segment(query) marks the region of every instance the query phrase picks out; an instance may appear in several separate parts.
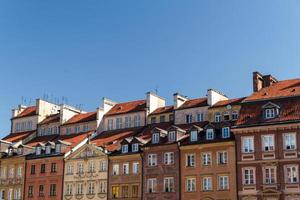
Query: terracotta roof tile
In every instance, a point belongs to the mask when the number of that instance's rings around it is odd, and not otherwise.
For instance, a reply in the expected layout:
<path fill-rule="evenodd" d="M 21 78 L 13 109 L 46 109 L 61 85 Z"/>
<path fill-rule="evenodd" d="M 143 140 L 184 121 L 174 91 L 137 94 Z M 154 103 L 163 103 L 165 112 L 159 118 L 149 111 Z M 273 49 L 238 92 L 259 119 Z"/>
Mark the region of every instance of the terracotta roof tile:
<path fill-rule="evenodd" d="M 13 133 L 8 135 L 1 140 L 4 140 L 10 142 L 17 142 L 22 140 L 26 138 L 35 132 L 36 131 L 25 131 L 27 132 Z"/>
<path fill-rule="evenodd" d="M 36 115 L 36 111 L 37 107 L 36 106 L 33 106 L 25 108 L 22 112 L 15 117 L 13 117 L 13 119 L 25 117 L 32 116 Z"/>
<path fill-rule="evenodd" d="M 60 114 L 58 113 L 56 114 L 50 115 L 46 117 L 43 121 L 39 123 L 40 125 L 45 124 L 55 123 L 60 121 Z"/>
<path fill-rule="evenodd" d="M 146 100 L 138 100 L 136 101 L 127 102 L 123 103 L 119 103 L 112 107 L 105 115 L 108 116 L 116 115 L 121 114 L 134 112 L 145 111 L 146 107 Z"/>
<path fill-rule="evenodd" d="M 213 105 L 212 107 L 218 107 L 230 105 L 236 105 L 242 102 L 246 97 L 241 97 L 243 98 L 239 98 L 231 99 L 220 101 Z"/>
<path fill-rule="evenodd" d="M 166 113 L 173 112 L 174 108 L 174 106 L 166 106 L 158 108 L 152 112 L 149 116 L 153 115 L 162 114 Z"/>
<path fill-rule="evenodd" d="M 44 143 L 45 145 L 45 143 L 54 141 L 58 136 L 59 135 L 48 135 L 44 136 L 41 136 L 34 138 L 26 143 L 26 145 L 33 147 L 34 147 L 39 143 Z"/>
<path fill-rule="evenodd" d="M 207 98 L 196 98 L 198 99 L 194 99 L 188 100 L 185 102 L 178 108 L 176 109 L 178 110 L 192 108 L 197 107 L 201 107 L 208 106 L 207 102 Z"/>
<path fill-rule="evenodd" d="M 240 115 L 236 123 L 237 126 L 249 126 L 258 125 L 271 124 L 284 122 L 291 121 L 295 121 L 300 120 L 300 99 L 299 97 L 296 97 L 292 98 L 288 98 L 272 100 L 267 100 L 258 102 L 244 103 L 243 103 L 240 111 Z M 268 103 L 268 102 L 272 102 L 280 107 L 280 113 L 278 117 L 270 119 L 265 119 L 263 116 L 263 111 L 262 107 Z"/>
<path fill-rule="evenodd" d="M 71 147 L 73 147 L 77 145 L 92 134 L 95 132 L 93 131 L 89 131 L 87 132 L 80 133 L 76 134 L 62 135 L 61 135 L 54 140 L 56 141 L 60 140 L 66 142 L 67 142 L 71 144 Z"/>
<path fill-rule="evenodd" d="M 87 113 L 83 113 L 75 115 L 68 120 L 64 125 L 78 123 L 80 123 L 92 121 L 96 121 L 97 119 L 97 112 L 89 112 Z"/>
<path fill-rule="evenodd" d="M 255 92 L 251 95 L 244 100 L 246 101 L 254 101 L 268 99 L 281 98 L 285 97 L 298 96 L 300 95 L 300 78 L 297 79 L 285 80 L 274 83 L 271 86 L 263 88 L 257 92 Z"/>

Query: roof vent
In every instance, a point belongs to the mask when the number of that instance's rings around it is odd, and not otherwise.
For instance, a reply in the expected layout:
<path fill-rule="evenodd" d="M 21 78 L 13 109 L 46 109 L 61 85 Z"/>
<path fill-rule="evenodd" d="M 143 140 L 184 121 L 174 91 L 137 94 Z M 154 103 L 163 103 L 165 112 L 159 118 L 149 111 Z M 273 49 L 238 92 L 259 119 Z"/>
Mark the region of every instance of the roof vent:
<path fill-rule="evenodd" d="M 263 96 L 267 96 L 267 95 L 266 91 L 263 95 Z"/>
<path fill-rule="evenodd" d="M 120 106 L 116 109 L 119 110 L 123 109 L 122 108 L 122 106 Z"/>
<path fill-rule="evenodd" d="M 291 92 L 295 92 L 296 90 L 294 87 Z"/>

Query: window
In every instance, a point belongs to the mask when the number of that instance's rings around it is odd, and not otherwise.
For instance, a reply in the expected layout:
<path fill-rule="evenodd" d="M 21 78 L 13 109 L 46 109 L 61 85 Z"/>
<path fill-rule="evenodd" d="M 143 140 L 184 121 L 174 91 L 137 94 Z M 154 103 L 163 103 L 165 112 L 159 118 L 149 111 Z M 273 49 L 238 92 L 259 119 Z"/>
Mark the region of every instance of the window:
<path fill-rule="evenodd" d="M 216 113 L 215 114 L 215 122 L 221 122 L 222 118 L 221 114 L 218 112 Z"/>
<path fill-rule="evenodd" d="M 243 137 L 242 139 L 242 143 L 243 149 L 241 150 L 245 153 L 250 153 L 254 152 L 254 140 L 253 142 L 254 138 L 252 137 Z"/>
<path fill-rule="evenodd" d="M 123 173 L 124 175 L 128 175 L 129 173 L 129 163 L 124 163 L 123 166 Z"/>
<path fill-rule="evenodd" d="M 254 173 L 254 169 L 252 168 L 247 168 L 243 170 L 244 178 L 244 185 L 250 185 L 255 184 Z"/>
<path fill-rule="evenodd" d="M 202 156 L 202 165 L 206 166 L 211 165 L 211 153 L 203 153 Z"/>
<path fill-rule="evenodd" d="M 107 171 L 107 162 L 103 160 L 101 161 L 100 162 L 100 170 L 101 172 L 106 171 Z"/>
<path fill-rule="evenodd" d="M 44 185 L 39 185 L 39 196 L 42 197 L 44 196 Z"/>
<path fill-rule="evenodd" d="M 116 118 L 116 129 L 121 129 L 122 127 L 122 118 Z"/>
<path fill-rule="evenodd" d="M 29 186 L 28 189 L 28 197 L 33 197 L 33 186 Z"/>
<path fill-rule="evenodd" d="M 224 121 L 229 121 L 230 119 L 229 111 L 228 113 L 227 111 L 223 113 L 223 117 Z"/>
<path fill-rule="evenodd" d="M 195 192 L 196 190 L 196 178 L 187 178 L 186 181 L 186 191 L 189 192 Z"/>
<path fill-rule="evenodd" d="M 169 114 L 169 121 L 173 121 L 174 119 L 174 115 L 173 114 Z"/>
<path fill-rule="evenodd" d="M 176 141 L 176 131 L 170 131 L 168 134 L 168 141 L 173 142 L 171 141 Z"/>
<path fill-rule="evenodd" d="M 122 186 L 122 197 L 127 198 L 129 197 L 129 189 L 127 185 L 123 185 L 125 186 Z"/>
<path fill-rule="evenodd" d="M 109 130 L 113 130 L 113 119 L 108 119 L 108 125 L 107 129 Z"/>
<path fill-rule="evenodd" d="M 157 183 L 157 179 L 155 178 L 151 179 L 148 179 L 147 182 L 147 189 L 148 193 L 155 193 L 156 191 Z"/>
<path fill-rule="evenodd" d="M 45 173 L 45 164 L 41 164 L 40 173 Z"/>
<path fill-rule="evenodd" d="M 164 153 L 164 164 L 168 165 L 173 164 L 174 164 L 174 153 L 172 152 L 166 152 L 168 153 Z"/>
<path fill-rule="evenodd" d="M 83 183 L 77 183 L 77 189 L 76 194 L 80 194 L 79 195 L 83 194 Z"/>
<path fill-rule="evenodd" d="M 190 136 L 190 141 L 193 142 L 198 140 L 198 135 L 197 131 L 191 131 Z"/>
<path fill-rule="evenodd" d="M 93 173 L 95 172 L 95 166 L 94 161 L 93 163 L 92 161 L 88 163 L 88 172 Z"/>
<path fill-rule="evenodd" d="M 50 184 L 50 196 L 56 196 L 56 184 Z"/>
<path fill-rule="evenodd" d="M 139 189 L 138 185 L 133 185 L 132 188 L 132 196 L 133 198 L 137 198 L 138 197 L 138 193 Z"/>
<path fill-rule="evenodd" d="M 148 166 L 156 166 L 157 164 L 157 155 L 155 154 L 149 154 L 148 157 Z"/>
<path fill-rule="evenodd" d="M 233 111 L 232 114 L 232 120 L 237 120 L 238 118 L 238 111 Z"/>
<path fill-rule="evenodd" d="M 204 177 L 203 180 L 203 191 L 208 191 L 212 190 L 212 178 L 210 177 Z"/>
<path fill-rule="evenodd" d="M 67 164 L 67 174 L 69 175 L 73 174 L 73 167 L 70 163 L 68 166 Z"/>
<path fill-rule="evenodd" d="M 294 133 L 288 133 L 284 134 L 284 146 L 286 150 L 295 150 L 296 148 L 296 134 Z"/>
<path fill-rule="evenodd" d="M 94 194 L 95 192 L 95 186 L 94 182 L 89 182 L 88 185 L 88 189 L 87 194 Z"/>
<path fill-rule="evenodd" d="M 130 128 L 131 126 L 131 117 L 126 116 L 125 119 L 125 128 Z"/>
<path fill-rule="evenodd" d="M 135 174 L 139 173 L 139 163 L 138 162 L 134 162 L 132 166 L 132 170 L 133 174 Z"/>
<path fill-rule="evenodd" d="M 139 150 L 139 144 L 138 143 L 134 143 L 133 145 L 132 143 L 132 152 L 138 152 Z"/>
<path fill-rule="evenodd" d="M 112 169 L 113 173 L 111 174 L 115 175 L 119 175 L 119 164 L 113 164 L 113 171 Z"/>
<path fill-rule="evenodd" d="M 298 183 L 298 165 L 289 165 L 291 166 L 286 166 L 285 175 L 286 179 L 286 183 Z"/>
<path fill-rule="evenodd" d="M 66 133 L 67 135 L 71 133 L 71 128 L 69 127 L 66 128 Z"/>
<path fill-rule="evenodd" d="M 112 186 L 112 194 L 113 198 L 119 198 L 120 195 L 119 186 Z"/>
<path fill-rule="evenodd" d="M 22 173 L 23 169 L 22 166 L 19 166 L 17 170 L 17 177 L 20 178 L 22 177 Z"/>
<path fill-rule="evenodd" d="M 134 126 L 137 127 L 141 126 L 140 121 L 141 120 L 139 115 L 135 115 L 134 118 Z"/>
<path fill-rule="evenodd" d="M 197 122 L 201 122 L 204 121 L 204 114 L 202 113 L 198 113 L 197 116 Z"/>
<path fill-rule="evenodd" d="M 83 163 L 78 163 L 77 170 L 78 168 L 78 174 L 83 174 L 84 172 L 84 168 Z"/>
<path fill-rule="evenodd" d="M 61 144 L 56 144 L 55 147 L 55 152 L 57 153 L 61 153 Z"/>
<path fill-rule="evenodd" d="M 186 123 L 192 123 L 192 115 L 191 114 L 187 114 L 186 117 Z"/>
<path fill-rule="evenodd" d="M 274 149 L 274 135 L 263 135 L 262 137 L 263 147 L 263 151 L 273 151 Z"/>
<path fill-rule="evenodd" d="M 268 119 L 275 118 L 275 108 L 269 108 L 265 109 L 264 114 L 265 112 L 265 118 Z"/>
<path fill-rule="evenodd" d="M 72 184 L 70 183 L 68 183 L 66 189 L 66 194 L 68 195 L 72 195 Z"/>
<path fill-rule="evenodd" d="M 57 172 L 57 164 L 55 163 L 51 163 L 51 173 L 53 173 Z"/>
<path fill-rule="evenodd" d="M 229 181 L 228 182 L 229 177 L 227 176 L 219 176 L 218 181 L 218 186 L 219 190 L 228 190 L 229 188 L 229 183 L 228 185 Z"/>
<path fill-rule="evenodd" d="M 30 172 L 32 175 L 35 174 L 35 165 L 31 165 L 31 169 Z"/>
<path fill-rule="evenodd" d="M 174 192 L 174 178 L 172 177 L 166 177 L 168 178 L 164 178 L 164 192 Z"/>
<path fill-rule="evenodd" d="M 107 191 L 106 192 L 107 188 L 106 190 L 107 186 L 107 182 L 105 181 L 100 181 L 99 184 L 99 193 L 106 193 Z"/>
<path fill-rule="evenodd" d="M 159 143 L 159 139 L 160 135 L 159 133 L 156 133 L 152 134 L 152 143 L 154 144 Z"/>
<path fill-rule="evenodd" d="M 150 118 L 151 122 L 149 123 L 153 124 L 156 123 L 156 117 L 151 117 L 151 120 Z"/>
<path fill-rule="evenodd" d="M 161 116 L 160 117 L 160 122 L 162 123 L 166 121 L 165 118 L 165 116 L 163 115 Z"/>
<path fill-rule="evenodd" d="M 52 146 L 48 145 L 46 147 L 46 154 L 51 154 L 51 147 Z"/>
<path fill-rule="evenodd" d="M 214 138 L 214 130 L 212 129 L 207 129 L 206 132 L 206 139 L 209 140 L 213 140 Z"/>
<path fill-rule="evenodd" d="M 36 147 L 36 155 L 40 155 L 41 153 L 41 147 L 37 146 L 39 147 Z"/>
<path fill-rule="evenodd" d="M 14 174 L 15 170 L 13 167 L 10 167 L 9 170 L 9 178 L 14 178 Z"/>
<path fill-rule="evenodd" d="M 89 131 L 89 126 L 90 125 L 86 124 L 84 125 L 83 126 L 83 132 L 85 132 Z"/>
<path fill-rule="evenodd" d="M 221 165 L 227 164 L 228 160 L 228 155 L 227 151 L 223 151 L 221 152 L 217 152 L 217 162 L 220 166 Z"/>
<path fill-rule="evenodd" d="M 5 190 L 3 188 L 0 193 L 0 198 L 1 200 L 5 200 Z"/>
<path fill-rule="evenodd" d="M 262 168 L 264 169 L 264 184 L 274 184 L 276 181 L 276 167 L 274 166 L 275 167 L 271 166 L 273 167 L 266 167 Z"/>
<path fill-rule="evenodd" d="M 128 151 L 128 145 L 126 144 L 127 145 L 122 145 L 122 153 L 127 153 Z"/>
<path fill-rule="evenodd" d="M 186 166 L 189 167 L 194 167 L 195 165 L 195 155 L 193 154 L 187 154 L 186 157 Z"/>
<path fill-rule="evenodd" d="M 14 199 L 17 200 L 21 200 L 21 189 L 19 188 L 17 189 L 15 189 L 14 195 Z"/>
<path fill-rule="evenodd" d="M 222 138 L 229 138 L 230 136 L 230 128 L 228 127 L 223 127 L 222 130 Z"/>

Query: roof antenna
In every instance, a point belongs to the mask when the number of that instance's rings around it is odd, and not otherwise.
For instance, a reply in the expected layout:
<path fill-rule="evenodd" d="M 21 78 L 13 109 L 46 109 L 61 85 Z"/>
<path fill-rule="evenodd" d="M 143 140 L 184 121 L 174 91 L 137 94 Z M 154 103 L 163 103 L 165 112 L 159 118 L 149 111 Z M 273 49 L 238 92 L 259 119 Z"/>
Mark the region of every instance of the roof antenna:
<path fill-rule="evenodd" d="M 155 93 L 157 96 L 158 92 L 158 86 L 156 84 L 155 89 Z"/>

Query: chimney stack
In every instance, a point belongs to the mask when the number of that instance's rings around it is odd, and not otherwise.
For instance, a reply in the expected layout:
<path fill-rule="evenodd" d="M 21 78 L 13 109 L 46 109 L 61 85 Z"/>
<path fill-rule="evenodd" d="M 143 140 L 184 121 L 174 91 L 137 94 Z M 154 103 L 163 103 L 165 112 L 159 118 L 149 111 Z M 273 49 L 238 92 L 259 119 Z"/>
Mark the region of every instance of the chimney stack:
<path fill-rule="evenodd" d="M 257 92 L 262 89 L 262 88 L 271 86 L 274 82 L 275 83 L 279 81 L 274 77 L 271 75 L 264 75 L 259 72 L 253 72 L 253 92 Z"/>
<path fill-rule="evenodd" d="M 186 102 L 188 99 L 187 97 L 182 95 L 178 93 L 174 93 L 176 94 L 173 94 L 174 108 L 175 109 L 179 108 L 182 104 Z"/>

